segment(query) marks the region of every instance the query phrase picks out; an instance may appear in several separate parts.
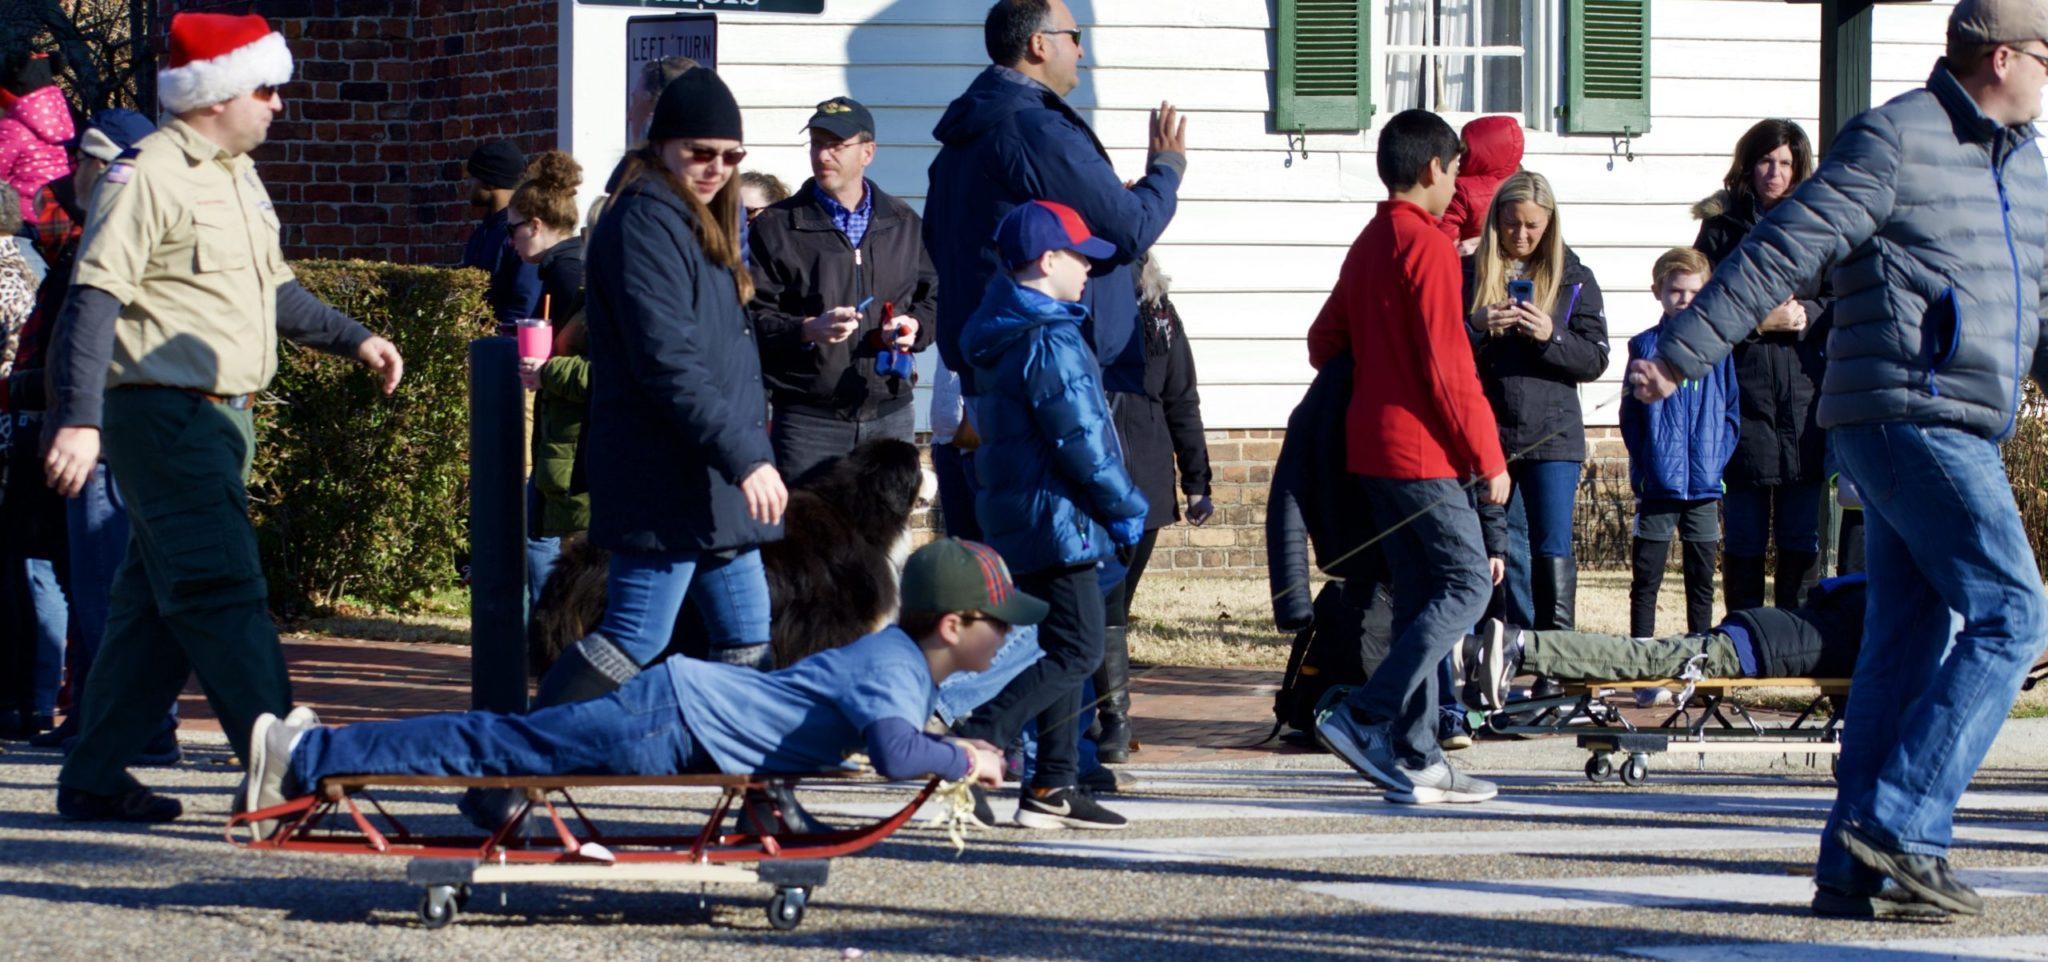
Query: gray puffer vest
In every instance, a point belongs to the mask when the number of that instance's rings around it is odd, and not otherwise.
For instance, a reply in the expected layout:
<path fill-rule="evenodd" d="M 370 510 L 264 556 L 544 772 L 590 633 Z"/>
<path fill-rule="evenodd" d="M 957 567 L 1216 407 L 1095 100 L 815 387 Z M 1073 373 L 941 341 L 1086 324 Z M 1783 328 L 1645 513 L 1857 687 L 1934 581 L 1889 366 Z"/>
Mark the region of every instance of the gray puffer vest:
<path fill-rule="evenodd" d="M 2044 290 L 2044 243 L 2048 243 L 2048 179 L 2032 125 L 2005 127 L 1985 115 L 1941 62 L 1925 86 L 1856 117 L 1838 136 L 1816 173 L 1769 213 L 1727 259 L 1688 311 L 1664 325 L 1659 354 L 1683 377 L 1699 378 L 1801 284 L 1832 265 L 1833 315 L 1818 418 L 1823 427 L 1882 422 L 1937 423 L 2000 439 L 2011 430 L 2023 375 L 2048 371 L 2037 345 Z"/>

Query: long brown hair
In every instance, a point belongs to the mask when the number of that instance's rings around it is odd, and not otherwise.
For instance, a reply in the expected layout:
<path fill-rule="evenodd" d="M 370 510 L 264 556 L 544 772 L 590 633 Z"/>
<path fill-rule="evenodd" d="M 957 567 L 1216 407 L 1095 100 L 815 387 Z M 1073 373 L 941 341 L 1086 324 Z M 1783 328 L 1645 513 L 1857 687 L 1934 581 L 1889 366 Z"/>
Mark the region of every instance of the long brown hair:
<path fill-rule="evenodd" d="M 1543 175 L 1524 169 L 1508 177 L 1498 188 L 1489 208 L 1475 259 L 1474 306 L 1490 306 L 1507 301 L 1507 259 L 1501 247 L 1497 227 L 1500 211 L 1509 205 L 1522 202 L 1534 203 L 1550 212 L 1549 223 L 1545 234 L 1525 263 L 1524 277 L 1532 282 L 1534 289 L 1531 305 L 1546 313 L 1553 311 L 1564 268 L 1565 250 L 1558 207 L 1551 186 Z"/>
<path fill-rule="evenodd" d="M 549 150 L 535 157 L 526 167 L 524 179 L 512 196 L 509 206 L 521 217 L 538 221 L 559 232 L 573 234 L 579 220 L 575 194 L 582 181 L 582 169 L 572 156 L 559 150 Z"/>
<path fill-rule="evenodd" d="M 1812 174 L 1814 166 L 1813 150 L 1807 135 L 1797 123 L 1783 119 L 1766 119 L 1755 124 L 1740 138 L 1735 148 L 1731 166 L 1724 178 L 1724 186 L 1732 199 L 1760 200 L 1755 196 L 1754 167 L 1766 156 L 1780 147 L 1788 147 L 1793 159 L 1793 173 L 1787 190 L 1794 189 Z"/>
<path fill-rule="evenodd" d="M 752 277 L 742 258 L 739 234 L 743 214 L 740 199 L 741 179 L 736 172 L 707 205 L 680 177 L 662 164 L 656 144 L 644 143 L 626 155 L 626 166 L 620 181 L 619 193 L 624 193 L 626 186 L 644 177 L 658 177 L 680 198 L 692 215 L 694 233 L 709 260 L 728 268 L 732 272 L 741 306 L 750 301 L 754 292 Z"/>

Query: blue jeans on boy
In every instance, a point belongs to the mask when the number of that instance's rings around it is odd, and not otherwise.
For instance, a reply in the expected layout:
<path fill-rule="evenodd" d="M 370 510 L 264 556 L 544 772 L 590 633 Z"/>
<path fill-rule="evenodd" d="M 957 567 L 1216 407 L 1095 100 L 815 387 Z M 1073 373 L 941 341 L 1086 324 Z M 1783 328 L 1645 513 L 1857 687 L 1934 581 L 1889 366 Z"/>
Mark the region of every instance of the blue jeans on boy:
<path fill-rule="evenodd" d="M 68 607 L 65 594 L 57 576 L 55 563 L 47 559 L 29 558 L 23 560 L 28 594 L 36 625 L 34 669 L 32 681 L 32 708 L 35 714 L 45 716 L 54 714 L 62 682 L 68 620 Z"/>
<path fill-rule="evenodd" d="M 1392 639 L 1386 659 L 1345 701 L 1357 719 L 1368 724 L 1390 724 L 1395 753 L 1411 768 L 1422 768 L 1442 758 L 1436 728 L 1439 716 L 1438 673 L 1446 656 L 1483 616 L 1491 586 L 1479 519 L 1460 484 L 1452 479 L 1406 480 L 1363 477 L 1358 479 L 1380 529 L 1386 532 L 1380 543 L 1393 579 Z"/>
<path fill-rule="evenodd" d="M 1856 894 L 1876 890 L 1877 876 L 1853 860 L 1835 838 L 1835 827 L 1847 821 L 1878 841 L 1910 853 L 1945 857 L 1951 842 L 1953 812 L 2016 698 L 2026 670 L 2040 654 L 2048 627 L 2048 601 L 1996 443 L 1961 430 L 1937 425 L 1891 423 L 1844 427 L 1833 432 L 1842 467 L 1860 488 L 1865 506 L 1868 594 L 1864 641 L 1854 671 L 1841 741 L 1837 799 L 1823 835 L 1816 880 Z"/>
<path fill-rule="evenodd" d="M 1773 540 L 1780 551 L 1818 552 L 1822 482 L 1814 481 L 1765 486 L 1726 485 L 1723 512 L 1725 554 L 1738 557 L 1763 557 Z"/>
<path fill-rule="evenodd" d="M 656 660 L 669 645 L 679 610 L 686 597 L 697 604 L 704 617 L 714 655 L 719 651 L 770 642 L 770 603 L 764 569 L 758 549 L 750 548 L 729 557 L 720 554 L 689 551 L 658 553 L 614 552 L 609 563 L 606 612 L 595 630 L 644 667 Z"/>
<path fill-rule="evenodd" d="M 645 671 L 606 697 L 543 708 L 527 714 L 504 714 L 480 711 L 429 715 L 388 722 L 307 730 L 292 755 L 285 787 L 287 797 L 308 793 L 327 775 L 367 773 L 465 777 L 600 774 L 664 775 L 716 771 L 716 765 L 693 739 L 680 712 L 676 691 L 668 671 Z"/>
<path fill-rule="evenodd" d="M 538 607 L 541 592 L 546 580 L 561 552 L 559 536 L 539 536 L 532 534 L 539 531 L 543 514 L 542 498 L 533 480 L 529 478 L 526 487 L 528 537 L 526 541 L 528 611 Z"/>

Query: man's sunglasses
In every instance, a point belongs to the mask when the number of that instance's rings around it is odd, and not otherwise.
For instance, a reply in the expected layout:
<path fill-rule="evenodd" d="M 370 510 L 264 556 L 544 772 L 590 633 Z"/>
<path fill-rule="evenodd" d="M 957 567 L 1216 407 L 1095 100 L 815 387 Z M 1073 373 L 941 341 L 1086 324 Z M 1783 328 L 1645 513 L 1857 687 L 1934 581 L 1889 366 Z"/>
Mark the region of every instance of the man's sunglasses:
<path fill-rule="evenodd" d="M 274 100 L 279 92 L 279 87 L 272 85 L 263 85 L 256 88 L 251 94 L 260 101 L 268 103 Z"/>
<path fill-rule="evenodd" d="M 708 164 L 722 157 L 725 165 L 729 167 L 738 167 L 749 154 L 744 147 L 721 151 L 715 148 L 692 146 L 687 148 L 693 162 L 700 164 Z"/>
<path fill-rule="evenodd" d="M 1083 31 L 1079 28 L 1073 28 L 1071 29 L 1052 29 L 1038 31 L 1042 34 L 1055 35 L 1068 35 L 1076 45 L 1081 45 Z"/>

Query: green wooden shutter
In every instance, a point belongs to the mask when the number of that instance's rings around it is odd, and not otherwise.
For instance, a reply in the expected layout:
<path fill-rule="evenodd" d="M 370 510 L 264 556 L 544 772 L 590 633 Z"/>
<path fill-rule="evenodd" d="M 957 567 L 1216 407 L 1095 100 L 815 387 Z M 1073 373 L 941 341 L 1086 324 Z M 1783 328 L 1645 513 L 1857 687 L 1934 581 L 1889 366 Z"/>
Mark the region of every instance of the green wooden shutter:
<path fill-rule="evenodd" d="M 1370 0 L 1278 0 L 1278 47 L 1279 74 L 1276 89 L 1275 125 L 1282 133 L 1303 130 L 1342 131 L 1365 130 L 1370 124 L 1373 110 L 1370 98 Z"/>
<path fill-rule="evenodd" d="M 1643 134 L 1650 126 L 1650 0 L 1567 0 L 1565 54 L 1566 94 L 1563 107 L 1565 133 Z"/>

